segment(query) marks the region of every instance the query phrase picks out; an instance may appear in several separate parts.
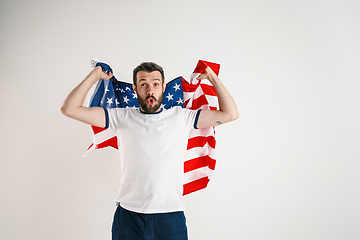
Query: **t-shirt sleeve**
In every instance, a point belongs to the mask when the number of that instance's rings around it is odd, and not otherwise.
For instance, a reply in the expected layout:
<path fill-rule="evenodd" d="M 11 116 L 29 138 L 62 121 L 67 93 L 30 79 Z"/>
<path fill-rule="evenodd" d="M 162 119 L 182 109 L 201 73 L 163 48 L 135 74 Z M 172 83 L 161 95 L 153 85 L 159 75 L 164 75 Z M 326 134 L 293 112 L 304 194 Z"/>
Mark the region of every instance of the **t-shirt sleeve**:
<path fill-rule="evenodd" d="M 196 109 L 196 114 L 193 126 L 195 128 L 193 129 L 198 129 L 197 126 L 198 120 L 200 115 L 201 109 L 197 110 Z"/>
<path fill-rule="evenodd" d="M 126 109 L 122 108 L 115 108 L 107 109 L 109 108 L 104 108 L 106 121 L 106 127 L 104 128 L 108 128 L 116 131 L 117 127 L 118 129 L 120 125 L 123 118 L 125 117 L 126 113 Z"/>
<path fill-rule="evenodd" d="M 192 128 L 197 129 L 198 129 L 197 126 L 198 120 L 200 115 L 201 109 L 197 110 L 191 110 L 184 108 L 183 108 L 186 124 L 187 125 Z"/>
<path fill-rule="evenodd" d="M 104 109 L 105 117 L 106 124 L 105 122 L 105 128 L 109 128 L 109 119 L 108 112 L 106 108 L 102 108 Z"/>

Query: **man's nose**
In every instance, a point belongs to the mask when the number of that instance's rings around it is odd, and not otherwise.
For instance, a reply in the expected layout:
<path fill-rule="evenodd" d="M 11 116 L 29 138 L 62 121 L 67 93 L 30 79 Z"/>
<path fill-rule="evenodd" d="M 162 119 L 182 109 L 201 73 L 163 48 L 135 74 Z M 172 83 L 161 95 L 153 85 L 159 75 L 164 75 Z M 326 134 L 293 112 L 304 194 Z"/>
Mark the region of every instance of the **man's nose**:
<path fill-rule="evenodd" d="M 147 94 L 150 96 L 154 94 L 153 88 L 154 87 L 150 86 L 149 85 Z"/>

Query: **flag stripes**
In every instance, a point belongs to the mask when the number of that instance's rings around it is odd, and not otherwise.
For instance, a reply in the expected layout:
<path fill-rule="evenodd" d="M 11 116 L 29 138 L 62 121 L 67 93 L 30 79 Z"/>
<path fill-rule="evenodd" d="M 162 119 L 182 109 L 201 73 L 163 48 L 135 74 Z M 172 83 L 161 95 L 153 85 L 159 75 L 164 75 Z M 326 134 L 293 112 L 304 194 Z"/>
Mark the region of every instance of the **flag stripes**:
<path fill-rule="evenodd" d="M 194 129 L 190 131 L 186 156 L 185 154 L 184 171 L 184 176 L 183 195 L 185 195 L 206 188 L 207 186 L 216 164 L 215 155 L 215 146 L 216 144 L 214 128 L 205 128 L 201 129 Z M 203 73 L 208 66 L 218 75 L 220 66 L 220 65 L 200 60 L 193 73 L 190 77 L 190 81 L 188 82 L 183 78 L 182 84 L 184 95 L 184 107 L 191 109 L 203 109 L 214 110 L 218 109 L 218 102 L 215 90 L 209 80 L 202 80 L 200 81 L 196 79 L 201 73 Z"/>

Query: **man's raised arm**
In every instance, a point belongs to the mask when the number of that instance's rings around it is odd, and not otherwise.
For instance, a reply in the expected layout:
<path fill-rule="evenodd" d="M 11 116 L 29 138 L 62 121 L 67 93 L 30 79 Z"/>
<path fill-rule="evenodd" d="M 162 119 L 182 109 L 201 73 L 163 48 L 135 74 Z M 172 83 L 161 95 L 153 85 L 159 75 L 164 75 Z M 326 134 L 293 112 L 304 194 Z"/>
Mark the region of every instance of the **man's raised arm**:
<path fill-rule="evenodd" d="M 77 87 L 72 90 L 65 100 L 61 108 L 61 112 L 66 116 L 80 121 L 91 125 L 101 127 L 105 127 L 106 123 L 104 109 L 100 107 L 84 107 L 83 103 L 87 93 L 95 82 L 100 78 L 108 80 L 114 76 L 111 72 L 107 74 L 103 72 L 101 66 L 96 66 L 89 74 Z"/>
<path fill-rule="evenodd" d="M 239 114 L 235 102 L 218 77 L 212 70 L 210 67 L 207 67 L 204 73 L 197 77 L 198 80 L 204 79 L 208 79 L 213 85 L 218 97 L 219 106 L 219 110 L 202 110 L 198 119 L 197 128 L 204 128 L 218 125 L 235 120 L 239 117 Z"/>

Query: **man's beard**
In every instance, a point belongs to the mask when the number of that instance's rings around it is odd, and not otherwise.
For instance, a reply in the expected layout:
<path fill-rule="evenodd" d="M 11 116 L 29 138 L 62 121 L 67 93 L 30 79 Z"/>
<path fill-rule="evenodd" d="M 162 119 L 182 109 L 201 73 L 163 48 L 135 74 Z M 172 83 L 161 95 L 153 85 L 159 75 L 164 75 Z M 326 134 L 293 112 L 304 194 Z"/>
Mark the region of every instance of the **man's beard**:
<path fill-rule="evenodd" d="M 146 113 L 155 113 L 160 107 L 163 101 L 163 95 L 162 93 L 159 99 L 156 99 L 154 96 L 149 96 L 144 99 L 142 98 L 138 95 L 137 96 L 139 104 L 140 105 L 142 110 Z M 152 106 L 148 105 L 148 99 L 151 97 L 152 97 L 155 103 Z"/>

